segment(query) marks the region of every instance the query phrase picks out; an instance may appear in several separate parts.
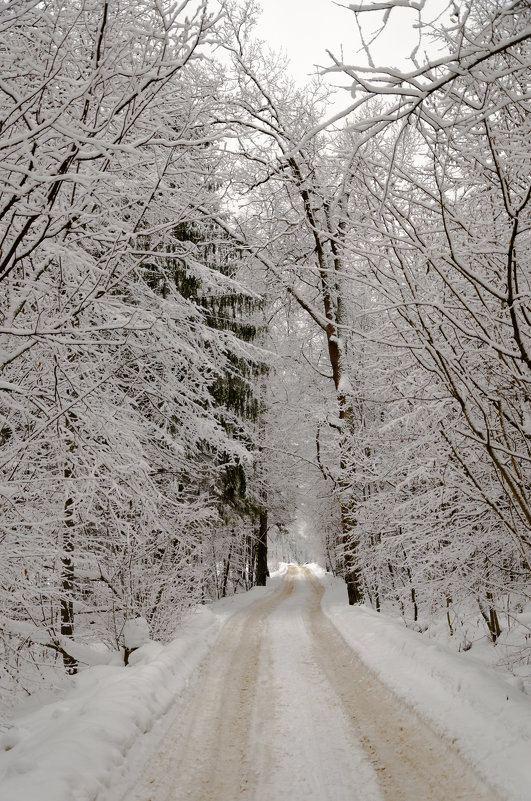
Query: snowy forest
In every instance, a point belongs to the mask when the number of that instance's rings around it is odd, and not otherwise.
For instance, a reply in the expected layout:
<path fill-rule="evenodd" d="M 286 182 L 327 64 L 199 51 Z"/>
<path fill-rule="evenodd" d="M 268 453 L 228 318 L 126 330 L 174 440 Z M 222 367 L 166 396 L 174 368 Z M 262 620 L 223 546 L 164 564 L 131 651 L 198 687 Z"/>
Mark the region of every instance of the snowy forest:
<path fill-rule="evenodd" d="M 143 617 L 153 639 L 167 642 L 187 609 L 266 583 L 269 562 L 315 560 L 345 580 L 344 602 L 390 612 L 421 633 L 440 618 L 459 650 L 469 650 L 478 635 L 496 645 L 509 631 L 517 634 L 503 657 L 509 667 L 531 663 L 530 595 L 531 561 L 531 158 L 529 55 L 531 12 L 527 0 L 455 0 L 430 12 L 429 1 L 398 0 L 345 5 L 345 19 L 360 30 L 360 52 L 333 54 L 304 87 L 292 79 L 284 57 L 257 38 L 255 0 L 0 0 L 0 653 L 0 695 L 11 702 L 95 662 L 104 651 L 128 653 L 128 623 Z M 418 40 L 407 69 L 373 62 L 369 32 L 385 28 L 403 13 L 416 25 Z"/>

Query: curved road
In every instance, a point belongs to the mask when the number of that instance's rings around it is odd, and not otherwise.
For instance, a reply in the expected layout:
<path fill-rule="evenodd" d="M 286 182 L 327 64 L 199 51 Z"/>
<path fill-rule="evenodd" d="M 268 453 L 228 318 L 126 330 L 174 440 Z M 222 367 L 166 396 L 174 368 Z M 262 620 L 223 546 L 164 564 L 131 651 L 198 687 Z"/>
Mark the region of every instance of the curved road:
<path fill-rule="evenodd" d="M 183 715 L 173 725 L 136 794 L 127 794 L 136 801 L 278 801 L 285 797 L 295 801 L 500 801 L 499 797 L 480 782 L 471 767 L 367 669 L 321 611 L 322 587 L 307 569 L 291 566 L 278 591 L 254 603 L 229 619 L 203 667 L 193 695 Z"/>

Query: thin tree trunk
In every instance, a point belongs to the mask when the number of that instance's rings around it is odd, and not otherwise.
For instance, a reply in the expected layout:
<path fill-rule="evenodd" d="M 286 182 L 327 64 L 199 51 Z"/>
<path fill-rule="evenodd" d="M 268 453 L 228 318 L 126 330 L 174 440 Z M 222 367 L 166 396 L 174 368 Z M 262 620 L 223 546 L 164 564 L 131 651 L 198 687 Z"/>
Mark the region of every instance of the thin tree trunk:
<path fill-rule="evenodd" d="M 489 605 L 488 610 L 485 608 L 483 603 L 479 597 L 477 600 L 480 611 L 488 629 L 490 638 L 493 644 L 495 644 L 498 638 L 501 633 L 501 629 L 496 611 L 493 606 Z M 492 594 L 488 593 L 486 594 L 490 596 L 489 601 L 492 601 Z"/>
<path fill-rule="evenodd" d="M 391 578 L 391 585 L 400 608 L 402 617 L 405 619 L 405 608 L 399 593 L 397 589 L 395 580 L 394 569 L 390 560 L 388 560 L 387 563 L 388 570 Z"/>
<path fill-rule="evenodd" d="M 223 578 L 221 589 L 221 596 L 222 598 L 226 597 L 226 593 L 230 568 L 230 565 L 232 553 L 232 545 L 231 543 L 226 561 L 225 562 Z"/>
<path fill-rule="evenodd" d="M 413 604 L 414 612 L 414 621 L 417 622 L 418 618 L 418 607 L 416 599 L 416 592 L 415 588 L 412 583 L 411 586 L 411 599 Z"/>
<path fill-rule="evenodd" d="M 256 586 L 265 586 L 268 574 L 267 555 L 268 544 L 267 542 L 268 520 L 268 512 L 266 507 L 262 507 L 260 511 L 259 520 L 259 526 L 258 537 L 256 543 Z"/>
<path fill-rule="evenodd" d="M 450 608 L 452 603 L 452 599 L 448 595 L 446 598 L 446 607 L 447 611 L 446 614 L 448 626 L 449 628 L 450 636 L 454 636 L 454 630 L 451 622 L 450 613 Z"/>
<path fill-rule="evenodd" d="M 64 527 L 61 560 L 61 587 L 62 591 L 60 605 L 61 635 L 72 639 L 74 632 L 74 619 L 73 598 L 75 574 L 74 569 L 74 542 L 72 537 L 74 524 L 73 517 L 73 498 L 68 498 L 64 505 Z M 70 675 L 77 674 L 78 664 L 76 659 L 63 650 L 63 662 L 66 672 Z M 71 469 L 64 469 L 65 478 L 69 478 L 71 474 Z"/>
<path fill-rule="evenodd" d="M 409 566 L 407 554 L 403 546 L 402 549 L 404 556 L 404 563 L 408 578 L 410 586 L 411 601 L 412 601 L 414 612 L 414 621 L 416 622 L 418 619 L 418 607 L 416 599 L 416 591 L 414 586 L 413 581 L 411 570 Z M 402 533 L 402 529 L 400 527 L 400 534 Z"/>

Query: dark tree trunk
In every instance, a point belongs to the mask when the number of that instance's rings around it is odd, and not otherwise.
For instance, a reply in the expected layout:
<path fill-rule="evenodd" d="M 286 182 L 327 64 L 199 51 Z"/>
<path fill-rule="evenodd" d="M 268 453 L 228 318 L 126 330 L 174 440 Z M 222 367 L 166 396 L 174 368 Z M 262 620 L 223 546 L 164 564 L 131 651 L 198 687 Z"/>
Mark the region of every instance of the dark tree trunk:
<path fill-rule="evenodd" d="M 256 545 L 256 586 L 265 586 L 268 574 L 267 557 L 267 547 L 268 515 L 267 508 L 262 507 L 259 518 L 259 530 Z"/>
<path fill-rule="evenodd" d="M 492 592 L 487 591 L 486 595 L 489 603 L 488 609 L 485 608 L 481 600 L 478 597 L 478 603 L 482 617 L 483 617 L 488 629 L 491 641 L 495 644 L 501 633 L 501 628 L 496 610 L 492 604 L 493 598 Z"/>
<path fill-rule="evenodd" d="M 349 605 L 361 604 L 363 600 L 363 592 L 360 586 L 359 578 L 360 580 L 359 572 L 350 556 L 346 556 L 345 559 L 345 580 L 347 587 L 347 592 Z"/>
<path fill-rule="evenodd" d="M 397 589 L 395 579 L 394 569 L 391 561 L 388 560 L 387 564 L 389 572 L 391 579 L 391 583 L 395 596 L 400 608 L 402 617 L 405 618 L 405 609 L 400 594 Z"/>
<path fill-rule="evenodd" d="M 352 509 L 352 502 L 348 495 L 348 489 L 345 485 L 345 477 L 346 470 L 343 457 L 341 463 L 342 475 L 340 493 L 340 508 L 342 535 L 341 540 L 343 551 L 344 577 L 347 586 L 348 602 L 350 606 L 363 602 L 362 575 L 358 565 L 356 552 L 359 546 L 359 541 L 355 536 L 356 522 L 353 518 Z"/>
<path fill-rule="evenodd" d="M 226 597 L 227 587 L 230 569 L 231 560 L 232 552 L 232 543 L 227 556 L 227 558 L 225 561 L 223 577 L 221 589 L 221 597 L 224 598 Z"/>
<path fill-rule="evenodd" d="M 448 626 L 449 628 L 450 636 L 454 636 L 454 631 L 451 620 L 450 614 L 450 610 L 452 602 L 452 598 L 448 596 L 446 598 L 446 607 L 447 611 L 446 614 Z"/>
<path fill-rule="evenodd" d="M 74 523 L 72 519 L 73 511 L 73 498 L 68 498 L 65 503 L 64 508 L 65 515 L 61 561 L 61 587 L 62 591 L 60 604 L 61 634 L 64 637 L 72 638 L 74 633 L 74 614 L 73 603 L 74 581 L 74 544 L 71 534 Z M 77 673 L 78 664 L 76 659 L 63 650 L 63 663 L 67 673 L 73 675 Z M 68 477 L 67 472 L 65 470 L 65 477 Z"/>
<path fill-rule="evenodd" d="M 413 606 L 414 612 L 414 621 L 416 622 L 418 619 L 418 607 L 416 599 L 416 592 L 415 588 L 411 583 L 411 598 Z"/>
<path fill-rule="evenodd" d="M 418 607 L 416 599 L 416 591 L 413 582 L 412 574 L 409 566 L 408 559 L 406 552 L 404 548 L 402 548 L 404 556 L 404 563 L 408 578 L 410 586 L 411 600 L 413 605 L 414 613 L 414 621 L 416 622 L 418 619 Z M 400 533 L 402 533 L 402 529 L 400 527 Z"/>

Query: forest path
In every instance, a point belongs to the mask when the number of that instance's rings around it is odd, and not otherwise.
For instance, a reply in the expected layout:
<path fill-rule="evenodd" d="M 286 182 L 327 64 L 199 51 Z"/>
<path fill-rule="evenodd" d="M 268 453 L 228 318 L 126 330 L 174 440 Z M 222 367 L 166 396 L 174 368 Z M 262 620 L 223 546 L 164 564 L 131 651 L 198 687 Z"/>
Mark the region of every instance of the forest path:
<path fill-rule="evenodd" d="M 286 796 L 294 801 L 497 801 L 499 797 L 480 783 L 470 766 L 389 690 L 359 660 L 321 610 L 322 587 L 308 569 L 291 566 L 276 592 L 230 617 L 202 670 L 192 697 L 184 713 L 176 720 L 137 792 L 128 794 L 128 801 L 278 801 Z"/>

